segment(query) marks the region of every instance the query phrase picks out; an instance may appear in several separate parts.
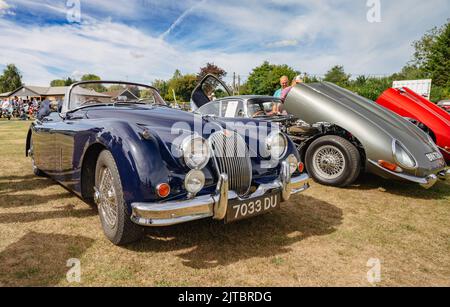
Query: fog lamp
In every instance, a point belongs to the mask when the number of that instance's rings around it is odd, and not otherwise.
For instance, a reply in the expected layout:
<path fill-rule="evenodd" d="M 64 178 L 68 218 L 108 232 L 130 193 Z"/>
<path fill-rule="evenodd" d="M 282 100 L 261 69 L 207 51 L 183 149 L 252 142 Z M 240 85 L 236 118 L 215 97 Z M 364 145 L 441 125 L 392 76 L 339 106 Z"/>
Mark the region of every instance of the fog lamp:
<path fill-rule="evenodd" d="M 186 175 L 184 184 L 186 189 L 188 193 L 195 195 L 196 194 L 202 190 L 205 184 L 205 176 L 203 172 L 198 170 L 192 170 Z"/>

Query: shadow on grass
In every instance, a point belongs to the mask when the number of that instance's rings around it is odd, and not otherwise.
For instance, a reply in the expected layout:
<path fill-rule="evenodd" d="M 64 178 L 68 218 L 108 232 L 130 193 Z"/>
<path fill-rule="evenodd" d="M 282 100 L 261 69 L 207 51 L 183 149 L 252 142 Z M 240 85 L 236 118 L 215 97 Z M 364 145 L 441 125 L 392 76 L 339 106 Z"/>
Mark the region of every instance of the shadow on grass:
<path fill-rule="evenodd" d="M 0 213 L 0 224 L 29 223 L 39 221 L 74 217 L 77 218 L 85 218 L 97 215 L 97 212 L 91 208 L 87 209 L 77 210 L 73 210 L 72 208 L 64 207 L 59 210 L 38 212 L 4 213 Z"/>
<path fill-rule="evenodd" d="M 31 174 L 27 176 L 12 176 L 0 177 L 0 195 L 24 191 L 40 190 L 58 184 L 49 178 L 37 177 Z"/>
<path fill-rule="evenodd" d="M 227 225 L 217 222 L 206 220 L 159 229 L 148 229 L 148 236 L 143 240 L 127 247 L 128 249 L 139 252 L 154 252 L 181 251 L 178 255 L 186 266 L 198 269 L 202 269 L 231 264 L 243 260 L 256 257 L 271 257 L 289 252 L 291 245 L 310 237 L 327 235 L 333 233 L 342 222 L 343 215 L 342 210 L 328 203 L 306 196 L 297 196 L 287 204 L 281 210 L 247 220 Z"/>
<path fill-rule="evenodd" d="M 27 176 L 10 176 L 0 177 L 0 208 L 7 208 L 26 207 L 44 204 L 50 201 L 63 200 L 77 196 L 68 190 L 63 186 L 48 178 L 40 178 L 33 175 Z M 40 191 L 53 186 L 60 186 L 65 189 L 66 193 L 40 193 Z"/>
<path fill-rule="evenodd" d="M 67 261 L 72 258 L 80 258 L 89 247 L 93 244 L 94 240 L 83 236 L 71 236 L 56 234 L 49 234 L 30 232 L 24 236 L 17 242 L 12 244 L 0 253 L 0 283 L 4 286 L 53 286 L 64 280 L 70 268 L 67 265 Z"/>
<path fill-rule="evenodd" d="M 10 208 L 27 207 L 34 206 L 47 203 L 47 202 L 52 201 L 69 199 L 75 197 L 75 195 L 68 193 L 52 194 L 43 196 L 39 195 L 32 194 L 12 195 L 0 195 L 0 208 Z"/>
<path fill-rule="evenodd" d="M 400 196 L 419 199 L 437 199 L 435 200 L 450 198 L 450 185 L 441 181 L 431 188 L 427 190 L 423 188 L 418 184 L 406 182 L 384 179 L 375 175 L 366 173 L 360 176 L 356 184 L 346 189 L 349 190 L 366 190 L 383 189 L 387 193 Z"/>

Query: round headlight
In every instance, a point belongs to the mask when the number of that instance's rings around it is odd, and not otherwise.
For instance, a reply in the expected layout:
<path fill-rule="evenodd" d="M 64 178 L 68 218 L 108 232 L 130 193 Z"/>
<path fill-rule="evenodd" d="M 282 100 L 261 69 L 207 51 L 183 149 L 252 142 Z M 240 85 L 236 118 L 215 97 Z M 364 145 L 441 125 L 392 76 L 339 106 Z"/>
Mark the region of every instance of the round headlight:
<path fill-rule="evenodd" d="M 394 145 L 394 155 L 396 160 L 400 165 L 401 167 L 409 169 L 413 169 L 417 167 L 417 165 L 416 161 L 413 156 L 409 153 L 401 143 L 395 140 Z"/>
<path fill-rule="evenodd" d="M 290 171 L 291 175 L 295 173 L 297 171 L 298 167 L 298 161 L 296 157 L 292 154 L 290 155 L 289 155 L 286 161 L 288 162 L 290 169 Z"/>
<path fill-rule="evenodd" d="M 197 136 L 191 136 L 186 138 L 182 145 L 183 156 L 185 163 L 189 168 L 198 170 L 205 167 L 209 161 L 210 157 L 210 151 L 209 146 L 207 142 L 204 138 Z"/>
<path fill-rule="evenodd" d="M 280 159 L 286 152 L 288 143 L 285 135 L 279 132 L 271 132 L 266 140 L 266 147 L 268 151 L 269 151 L 272 158 L 276 159 Z"/>
<path fill-rule="evenodd" d="M 202 190 L 205 184 L 205 176 L 203 172 L 198 170 L 192 170 L 186 175 L 185 180 L 185 188 L 188 192 L 192 194 L 196 194 Z"/>

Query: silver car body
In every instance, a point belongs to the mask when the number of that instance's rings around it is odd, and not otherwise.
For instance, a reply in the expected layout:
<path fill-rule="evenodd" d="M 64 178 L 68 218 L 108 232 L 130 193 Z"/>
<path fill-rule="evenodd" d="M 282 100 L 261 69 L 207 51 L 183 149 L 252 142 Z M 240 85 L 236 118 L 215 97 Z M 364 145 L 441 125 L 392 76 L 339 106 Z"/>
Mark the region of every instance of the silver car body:
<path fill-rule="evenodd" d="M 293 115 L 310 124 L 325 122 L 336 125 L 354 135 L 363 146 L 366 158 L 366 170 L 386 178 L 401 179 L 418 183 L 426 187 L 430 187 L 436 183 L 437 178 L 445 179 L 449 177 L 444 158 L 430 159 L 430 154 L 440 153 L 437 147 L 423 131 L 405 119 L 367 99 L 331 83 L 324 82 L 312 84 L 299 84 L 290 91 L 285 100 L 285 107 L 288 113 Z M 393 150 L 395 141 L 400 142 L 409 152 L 417 162 L 417 169 L 406 169 L 401 173 L 394 172 L 380 166 L 379 161 L 397 162 Z"/>

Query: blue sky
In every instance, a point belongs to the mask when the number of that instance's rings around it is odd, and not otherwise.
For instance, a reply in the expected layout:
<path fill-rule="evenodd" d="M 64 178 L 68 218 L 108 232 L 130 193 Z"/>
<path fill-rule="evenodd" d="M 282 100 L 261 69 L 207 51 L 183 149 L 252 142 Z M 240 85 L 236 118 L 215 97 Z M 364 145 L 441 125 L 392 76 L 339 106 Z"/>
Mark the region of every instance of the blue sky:
<path fill-rule="evenodd" d="M 278 64 L 288 64 L 301 72 L 322 75 L 332 66 L 337 64 L 344 65 L 346 70 L 353 75 L 365 74 L 380 75 L 396 72 L 409 60 L 413 51 L 411 44 L 432 27 L 442 25 L 450 15 L 450 2 L 446 0 L 380 0 L 381 23 L 369 23 L 366 16 L 369 9 L 367 3 L 375 0 L 271 0 L 176 0 L 157 1 L 153 0 L 40 0 L 0 0 L 0 68 L 9 63 L 15 63 L 23 73 L 25 84 L 47 85 L 50 80 L 69 76 L 78 77 L 85 73 L 95 73 L 106 79 L 118 79 L 149 83 L 157 78 L 169 78 L 178 67 L 183 73 L 196 73 L 204 63 L 213 62 L 227 70 L 230 78 L 233 71 L 241 75 L 245 79 L 251 69 L 266 60 Z M 67 18 L 74 9 L 80 7 L 81 19 L 74 21 Z"/>

